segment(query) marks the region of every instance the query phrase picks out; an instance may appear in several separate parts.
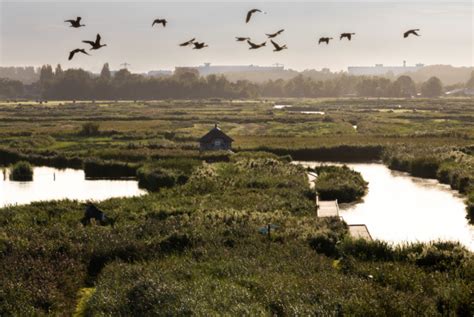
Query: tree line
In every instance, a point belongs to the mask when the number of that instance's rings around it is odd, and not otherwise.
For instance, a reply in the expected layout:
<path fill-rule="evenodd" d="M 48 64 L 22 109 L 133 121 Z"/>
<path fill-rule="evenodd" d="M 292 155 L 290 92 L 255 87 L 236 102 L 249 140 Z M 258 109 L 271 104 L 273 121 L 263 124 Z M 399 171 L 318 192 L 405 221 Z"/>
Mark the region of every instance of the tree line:
<path fill-rule="evenodd" d="M 246 80 L 229 81 L 225 76 L 211 75 L 204 77 L 200 76 L 198 70 L 191 68 L 181 68 L 176 70 L 172 76 L 156 78 L 131 73 L 126 69 L 122 69 L 114 73 L 110 72 L 109 65 L 105 63 L 99 76 L 80 69 L 70 69 L 63 71 L 60 64 L 54 69 L 48 64 L 41 68 L 38 81 L 30 85 L 25 85 L 18 81 L 6 79 L 0 79 L 0 98 L 36 98 L 58 100 L 106 100 L 125 99 L 130 100 L 145 99 L 168 99 L 225 98 L 233 99 L 244 98 L 271 97 L 340 97 L 349 96 L 372 97 L 411 97 L 419 95 L 426 97 L 436 97 L 442 95 L 444 87 L 438 77 L 432 77 L 420 84 L 416 84 L 409 76 L 403 75 L 394 80 L 381 77 L 353 76 L 342 74 L 326 80 L 317 80 L 300 74 L 290 79 L 269 80 L 263 83 L 257 83 Z M 466 83 L 466 87 L 474 86 L 474 71 L 470 80 Z"/>

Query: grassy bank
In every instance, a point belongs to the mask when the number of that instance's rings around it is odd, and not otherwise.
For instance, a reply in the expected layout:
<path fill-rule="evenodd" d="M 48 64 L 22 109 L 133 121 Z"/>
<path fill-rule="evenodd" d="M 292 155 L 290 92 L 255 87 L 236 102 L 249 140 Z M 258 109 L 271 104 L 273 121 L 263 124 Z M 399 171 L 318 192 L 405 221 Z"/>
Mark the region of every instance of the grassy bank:
<path fill-rule="evenodd" d="M 473 313 L 470 291 L 474 282 L 472 258 L 460 247 L 435 247 L 440 251 L 433 252 L 420 245 L 403 252 L 391 250 L 388 246 L 365 245 L 347 240 L 347 226 L 338 219 L 319 219 L 314 216 L 314 198 L 308 184 L 305 170 L 273 155 L 258 153 L 241 153 L 230 161 L 194 166 L 187 183 L 162 189 L 157 193 L 137 198 L 107 200 L 97 205 L 110 217 L 117 218 L 114 226 L 82 226 L 83 206 L 73 201 L 35 203 L 27 206 L 8 207 L 0 210 L 0 300 L 0 314 L 5 315 L 67 315 L 78 309 L 88 315 L 128 315 L 132 314 L 199 315 L 232 314 L 267 315 L 332 314 L 365 315 L 375 314 L 396 315 L 422 314 L 442 315 L 448 312 Z M 172 168 L 171 162 L 161 162 L 161 168 Z M 90 290 L 86 296 L 77 296 L 84 289 Z M 269 233 L 265 231 L 269 223 L 272 229 Z M 190 166 L 189 162 L 183 163 L 179 166 Z"/>

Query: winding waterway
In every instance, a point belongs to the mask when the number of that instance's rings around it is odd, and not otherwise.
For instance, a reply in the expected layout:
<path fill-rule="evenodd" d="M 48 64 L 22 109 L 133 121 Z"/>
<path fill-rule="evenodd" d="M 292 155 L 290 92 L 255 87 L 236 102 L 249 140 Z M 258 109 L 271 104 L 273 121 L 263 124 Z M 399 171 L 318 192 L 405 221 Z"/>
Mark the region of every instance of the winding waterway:
<path fill-rule="evenodd" d="M 147 193 L 138 187 L 138 182 L 135 180 L 87 180 L 83 170 L 67 169 L 60 170 L 48 167 L 34 167 L 33 181 L 29 182 L 24 182 L 10 181 L 7 173 L 2 173 L 0 180 L 0 207 L 4 207 L 10 205 L 20 205 L 38 201 L 67 199 L 84 201 L 89 200 L 99 201 L 114 197 L 128 197 L 141 195 Z"/>
<path fill-rule="evenodd" d="M 410 176 L 406 173 L 392 171 L 382 164 L 378 163 L 368 164 L 356 164 L 346 164 L 351 168 L 361 173 L 363 177 L 369 184 L 369 189 L 367 194 L 360 203 L 351 205 L 341 206 L 340 214 L 348 224 L 365 224 L 373 238 L 379 239 L 393 243 L 419 242 L 426 242 L 436 240 L 445 240 L 458 241 L 474 252 L 474 227 L 467 222 L 465 206 L 463 197 L 446 185 L 442 184 L 435 180 L 425 179 Z M 298 162 L 303 165 L 308 166 L 320 165 L 322 162 Z"/>

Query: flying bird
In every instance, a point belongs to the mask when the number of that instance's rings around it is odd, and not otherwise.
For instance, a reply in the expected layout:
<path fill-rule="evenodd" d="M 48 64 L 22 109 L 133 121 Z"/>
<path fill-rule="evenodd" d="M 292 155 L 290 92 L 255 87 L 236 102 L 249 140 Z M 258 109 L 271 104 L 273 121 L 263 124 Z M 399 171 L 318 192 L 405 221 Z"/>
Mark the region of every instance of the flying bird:
<path fill-rule="evenodd" d="M 419 29 L 412 29 L 407 31 L 403 34 L 404 39 L 405 38 L 406 38 L 410 35 L 421 36 L 416 32 L 421 30 Z"/>
<path fill-rule="evenodd" d="M 97 34 L 97 36 L 95 42 L 91 41 L 83 41 L 81 42 L 89 44 L 91 45 L 91 49 L 89 50 L 96 50 L 101 48 L 102 47 L 107 46 L 107 44 L 101 44 L 101 38 L 100 34 Z"/>
<path fill-rule="evenodd" d="M 67 20 L 63 21 L 66 22 L 70 23 L 70 27 L 77 28 L 78 28 L 86 26 L 84 24 L 80 24 L 81 19 L 82 19 L 81 17 L 77 17 L 76 20 Z"/>
<path fill-rule="evenodd" d="M 269 38 L 274 38 L 284 32 L 284 29 L 282 29 L 272 34 L 267 34 L 265 35 Z"/>
<path fill-rule="evenodd" d="M 347 38 L 350 42 L 352 37 L 352 36 L 356 34 L 354 33 L 342 33 L 340 36 L 340 40 L 344 39 L 342 38 Z"/>
<path fill-rule="evenodd" d="M 330 37 L 321 37 L 319 40 L 318 44 L 325 43 L 328 45 L 330 40 L 334 39 Z"/>
<path fill-rule="evenodd" d="M 196 38 L 192 38 L 192 39 L 183 43 L 179 44 L 179 46 L 183 46 L 182 47 L 190 45 L 194 43 L 195 39 Z"/>
<path fill-rule="evenodd" d="M 193 42 L 194 46 L 193 50 L 194 49 L 202 49 L 206 47 L 208 47 L 208 45 L 203 42 Z"/>
<path fill-rule="evenodd" d="M 242 42 L 250 40 L 250 37 L 236 37 L 236 41 Z"/>
<path fill-rule="evenodd" d="M 275 52 L 282 51 L 283 49 L 287 49 L 287 48 L 286 44 L 281 46 L 272 40 L 269 41 L 273 44 L 274 48 L 273 52 L 274 51 Z"/>
<path fill-rule="evenodd" d="M 82 53 L 86 55 L 91 55 L 89 54 L 84 50 L 86 49 L 75 49 L 73 50 L 69 53 L 69 55 L 68 60 L 72 60 L 75 54 L 78 53 Z"/>
<path fill-rule="evenodd" d="M 166 19 L 155 19 L 153 22 L 152 27 L 156 24 L 161 24 L 164 26 L 162 27 L 166 27 L 167 22 L 168 23 Z"/>
<path fill-rule="evenodd" d="M 246 23 L 248 23 L 249 22 L 251 18 L 254 13 L 259 12 L 266 13 L 259 9 L 251 9 L 253 10 L 249 10 L 246 17 Z"/>
<path fill-rule="evenodd" d="M 256 44 L 252 42 L 249 40 L 247 40 L 247 42 L 250 46 L 249 49 L 258 49 L 266 45 L 266 42 L 264 42 L 260 44 Z"/>

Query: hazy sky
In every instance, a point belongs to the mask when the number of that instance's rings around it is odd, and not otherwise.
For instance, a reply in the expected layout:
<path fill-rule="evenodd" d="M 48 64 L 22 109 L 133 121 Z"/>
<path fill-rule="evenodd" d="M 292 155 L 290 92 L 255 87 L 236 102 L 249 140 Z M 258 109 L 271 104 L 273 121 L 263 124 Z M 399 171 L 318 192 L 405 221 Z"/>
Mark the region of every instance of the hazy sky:
<path fill-rule="evenodd" d="M 474 51 L 474 10 L 472 0 L 454 2 L 437 0 L 411 1 L 296 1 L 226 1 L 212 2 L 206 1 L 142 2 L 120 1 L 0 1 L 0 66 L 25 65 L 62 64 L 63 68 L 79 67 L 98 72 L 105 62 L 109 62 L 112 69 L 118 69 L 123 61 L 131 64 L 130 71 L 137 72 L 203 64 L 208 61 L 213 64 L 266 65 L 280 63 L 297 70 L 328 67 L 332 70 L 346 70 L 348 66 L 371 65 L 378 63 L 389 65 L 400 65 L 404 59 L 411 65 L 419 62 L 426 64 L 451 64 L 457 66 L 472 66 Z M 249 51 L 246 43 L 235 42 L 234 36 L 249 36 L 257 42 L 265 41 L 265 33 L 274 32 L 281 28 L 287 29 L 276 41 L 281 44 L 287 44 L 290 49 L 273 54 L 271 45 L 261 50 Z M 71 62 L 67 61 L 68 51 L 77 48 L 88 47 L 80 41 L 95 39 L 97 32 L 102 35 L 103 40 L 108 46 L 87 56 L 82 55 Z M 178 47 L 178 44 L 193 37 L 206 42 L 210 47 L 199 51 Z M 69 28 L 63 20 L 81 16 L 86 27 L 78 29 Z M 247 10 L 255 7 L 264 10 L 269 14 L 256 14 L 248 25 L 244 21 Z M 422 37 L 403 39 L 402 33 L 409 28 L 420 28 Z M 151 26 L 153 18 L 165 17 L 169 23 L 165 29 Z M 342 32 L 357 32 L 352 42 L 339 41 L 338 36 Z M 319 36 L 331 36 L 336 39 L 328 46 L 316 44 Z"/>

